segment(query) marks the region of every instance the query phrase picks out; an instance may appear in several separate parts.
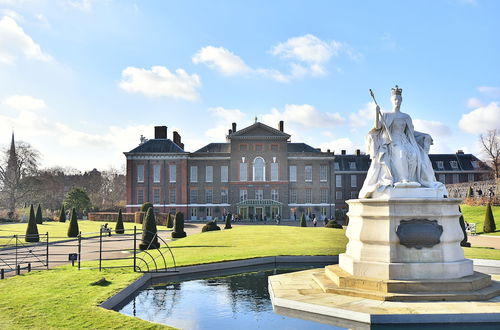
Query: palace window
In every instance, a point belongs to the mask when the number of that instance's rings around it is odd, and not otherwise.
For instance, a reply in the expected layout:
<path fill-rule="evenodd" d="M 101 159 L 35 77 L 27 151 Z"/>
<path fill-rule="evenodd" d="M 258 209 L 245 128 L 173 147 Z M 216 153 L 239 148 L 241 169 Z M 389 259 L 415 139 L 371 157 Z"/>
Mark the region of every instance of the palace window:
<path fill-rule="evenodd" d="M 209 204 L 213 203 L 213 190 L 211 189 L 206 189 L 205 192 L 205 200 L 206 204 Z"/>
<path fill-rule="evenodd" d="M 271 163 L 271 181 L 278 181 L 278 163 Z"/>
<path fill-rule="evenodd" d="M 153 168 L 153 182 L 155 183 L 159 183 L 160 181 L 160 165 L 154 165 Z"/>
<path fill-rule="evenodd" d="M 221 182 L 228 182 L 228 166 L 221 166 Z"/>
<path fill-rule="evenodd" d="M 144 181 L 144 165 L 137 165 L 137 182 L 139 183 L 143 183 Z"/>
<path fill-rule="evenodd" d="M 334 169 L 336 170 L 340 170 L 340 163 L 338 162 L 334 162 Z"/>
<path fill-rule="evenodd" d="M 255 146 L 255 151 L 259 151 L 259 152 L 263 150 L 263 145 L 258 144 L 256 145 Z"/>
<path fill-rule="evenodd" d="M 358 198 L 359 192 L 355 191 L 351 191 L 351 199 L 355 199 Z"/>
<path fill-rule="evenodd" d="M 444 174 L 439 174 L 439 181 L 444 184 L 446 180 L 446 175 Z"/>
<path fill-rule="evenodd" d="M 175 183 L 176 181 L 176 165 L 169 165 L 169 178 L 171 183 Z"/>
<path fill-rule="evenodd" d="M 436 161 L 436 165 L 438 170 L 444 170 L 444 162 L 442 161 Z"/>
<path fill-rule="evenodd" d="M 306 165 L 305 168 L 305 181 L 308 182 L 312 182 L 312 165 Z"/>
<path fill-rule="evenodd" d="M 137 191 L 137 203 L 139 204 L 143 204 L 144 202 L 144 190 L 140 189 L 138 190 Z"/>
<path fill-rule="evenodd" d="M 169 200 L 170 204 L 175 204 L 176 202 L 176 191 L 175 189 L 171 189 L 169 192 Z"/>
<path fill-rule="evenodd" d="M 305 189 L 305 203 L 308 204 L 312 203 L 312 189 Z"/>
<path fill-rule="evenodd" d="M 350 178 L 351 183 L 351 187 L 357 187 L 357 176 L 355 175 L 351 175 Z"/>
<path fill-rule="evenodd" d="M 260 157 L 256 157 L 254 160 L 253 165 L 253 181 L 265 181 L 265 163 L 264 159 Z"/>
<path fill-rule="evenodd" d="M 458 162 L 456 161 L 450 161 L 450 165 L 452 169 L 458 169 Z"/>
<path fill-rule="evenodd" d="M 275 201 L 279 201 L 279 191 L 276 189 L 272 189 L 271 192 L 271 199 Z"/>
<path fill-rule="evenodd" d="M 457 174 L 453 174 L 452 177 L 452 183 L 459 183 L 459 175 Z"/>
<path fill-rule="evenodd" d="M 468 180 L 469 182 L 473 182 L 474 180 L 474 174 L 472 173 L 468 173 Z"/>
<path fill-rule="evenodd" d="M 242 144 L 239 146 L 239 150 L 242 151 L 247 151 L 248 149 L 248 145 L 244 144 Z"/>
<path fill-rule="evenodd" d="M 326 189 L 321 189 L 320 192 L 320 202 L 323 203 L 328 203 L 328 190 Z"/>
<path fill-rule="evenodd" d="M 471 161 L 471 164 L 474 169 L 475 169 L 479 168 L 479 164 L 478 161 Z"/>
<path fill-rule="evenodd" d="M 198 203 L 198 190 L 196 189 L 191 189 L 190 192 L 190 203 L 194 204 Z"/>
<path fill-rule="evenodd" d="M 271 147 L 271 151 L 278 151 L 279 148 L 278 145 L 272 144 Z"/>
<path fill-rule="evenodd" d="M 153 203 L 156 204 L 160 204 L 160 189 L 153 189 Z"/>
<path fill-rule="evenodd" d="M 247 181 L 247 170 L 248 168 L 247 163 L 240 163 L 240 167 L 239 171 L 240 175 L 240 181 Z"/>
<path fill-rule="evenodd" d="M 349 169 L 352 170 L 356 170 L 356 163 L 354 162 L 349 162 Z"/>
<path fill-rule="evenodd" d="M 193 183 L 197 182 L 198 167 L 196 166 L 191 166 L 190 169 L 190 182 L 194 182 Z"/>
<path fill-rule="evenodd" d="M 342 175 L 336 175 L 336 187 L 338 188 L 342 187 Z"/>
<path fill-rule="evenodd" d="M 206 166 L 205 177 L 205 182 L 213 182 L 213 166 Z"/>
<path fill-rule="evenodd" d="M 293 189 L 289 191 L 289 200 L 290 200 L 289 202 L 293 204 L 297 203 L 297 191 L 294 189 Z"/>
<path fill-rule="evenodd" d="M 261 189 L 257 189 L 255 192 L 255 199 L 258 200 L 263 200 L 263 190 Z"/>
<path fill-rule="evenodd" d="M 296 182 L 297 180 L 297 166 L 293 165 L 289 166 L 289 177 L 290 177 L 289 181 L 292 182 Z"/>
<path fill-rule="evenodd" d="M 245 189 L 240 189 L 239 194 L 239 198 L 240 202 L 243 201 L 247 200 L 248 198 L 248 191 Z"/>
<path fill-rule="evenodd" d="M 221 203 L 226 204 L 228 203 L 228 190 L 226 189 L 222 189 L 221 192 Z"/>
<path fill-rule="evenodd" d="M 342 192 L 340 191 L 336 191 L 335 198 L 336 196 L 336 200 L 342 200 Z"/>
<path fill-rule="evenodd" d="M 327 182 L 328 178 L 328 166 L 326 165 L 320 165 L 320 182 Z"/>

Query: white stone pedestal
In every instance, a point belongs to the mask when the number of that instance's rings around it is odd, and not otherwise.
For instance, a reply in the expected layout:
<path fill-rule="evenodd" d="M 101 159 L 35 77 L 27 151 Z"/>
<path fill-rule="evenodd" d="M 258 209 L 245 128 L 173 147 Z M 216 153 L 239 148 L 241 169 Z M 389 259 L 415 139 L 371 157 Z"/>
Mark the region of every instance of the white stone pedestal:
<path fill-rule="evenodd" d="M 349 205 L 349 223 L 346 233 L 349 240 L 345 253 L 339 256 L 339 265 L 345 271 L 354 276 L 388 280 L 453 279 L 473 275 L 473 265 L 471 260 L 465 259 L 459 242 L 464 238 L 459 223 L 460 214 L 458 210 L 459 199 L 440 198 L 432 197 L 432 189 L 420 188 L 411 189 L 395 189 L 395 194 L 388 194 L 386 198 L 360 199 L 346 201 Z M 411 220 L 414 219 L 436 220 L 443 230 L 439 238 L 439 243 L 431 247 L 414 248 L 401 245 L 396 231 L 402 220 Z M 413 196 L 418 195 L 426 197 L 414 198 L 405 198 L 406 193 Z"/>

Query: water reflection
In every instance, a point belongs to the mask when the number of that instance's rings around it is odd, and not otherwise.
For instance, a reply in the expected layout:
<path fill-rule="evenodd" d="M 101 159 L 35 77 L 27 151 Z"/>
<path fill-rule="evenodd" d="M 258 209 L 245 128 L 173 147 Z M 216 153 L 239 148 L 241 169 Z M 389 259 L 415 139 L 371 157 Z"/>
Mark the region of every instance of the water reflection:
<path fill-rule="evenodd" d="M 274 270 L 262 271 L 208 279 L 153 285 L 140 292 L 126 305 L 119 312 L 141 318 L 150 321 L 165 324 L 183 329 L 236 329 L 240 330 L 257 328 L 262 329 L 344 329 L 338 327 L 305 320 L 288 317 L 274 313 L 267 288 L 267 277 L 271 275 L 288 272 L 297 270 Z"/>

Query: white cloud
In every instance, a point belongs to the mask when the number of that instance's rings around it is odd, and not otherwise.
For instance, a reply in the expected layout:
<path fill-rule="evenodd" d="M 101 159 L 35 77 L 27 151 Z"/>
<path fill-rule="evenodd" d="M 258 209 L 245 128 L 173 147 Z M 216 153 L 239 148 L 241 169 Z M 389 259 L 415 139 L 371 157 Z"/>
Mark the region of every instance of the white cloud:
<path fill-rule="evenodd" d="M 375 110 L 376 106 L 374 102 L 372 101 L 366 104 L 363 108 L 359 110 L 355 113 L 351 113 L 349 116 L 349 123 L 351 127 L 355 128 L 364 127 L 373 123 L 374 123 L 375 117 Z"/>
<path fill-rule="evenodd" d="M 469 98 L 467 102 L 467 107 L 472 108 L 477 108 L 483 106 L 483 102 L 476 98 Z"/>
<path fill-rule="evenodd" d="M 500 87 L 482 86 L 481 86 L 476 89 L 480 92 L 489 96 L 496 97 L 500 97 Z"/>
<path fill-rule="evenodd" d="M 246 116 L 241 110 L 237 109 L 228 109 L 221 107 L 217 107 L 215 108 L 211 108 L 207 111 L 214 117 L 212 122 L 214 122 L 215 126 L 205 131 L 205 136 L 212 139 L 214 141 L 224 141 L 232 122 L 240 123 L 241 124 L 244 120 Z"/>
<path fill-rule="evenodd" d="M 462 116 L 459 122 L 459 127 L 464 131 L 468 133 L 479 134 L 491 129 L 498 129 L 500 126 L 500 109 L 499 102 L 492 102 L 487 105 L 482 106 Z"/>
<path fill-rule="evenodd" d="M 270 113 L 262 116 L 264 122 L 273 127 L 281 120 L 284 120 L 287 124 L 296 125 L 300 127 L 311 128 L 320 128 L 333 127 L 344 124 L 345 120 L 339 113 L 334 113 L 322 112 L 318 110 L 313 106 L 308 104 L 299 105 L 291 104 L 287 104 L 282 112 L 277 109 L 272 109 Z"/>
<path fill-rule="evenodd" d="M 254 71 L 249 68 L 241 58 L 230 51 L 222 47 L 207 46 L 199 50 L 192 58 L 193 63 L 197 64 L 201 63 L 205 64 L 210 68 L 218 71 L 224 74 L 229 76 L 247 73 Z"/>
<path fill-rule="evenodd" d="M 150 97 L 159 97 L 163 96 L 192 101 L 197 100 L 199 96 L 196 90 L 201 86 L 201 81 L 199 76 L 195 74 L 189 75 L 184 69 L 178 69 L 174 72 L 169 71 L 166 67 L 160 66 L 153 66 L 150 70 L 133 67 L 128 67 L 122 71 L 122 80 L 119 84 L 120 88 L 128 92 L 135 93 L 141 93 Z"/>
<path fill-rule="evenodd" d="M 283 58 L 291 59 L 309 63 L 323 63 L 328 61 L 332 56 L 337 54 L 342 45 L 340 42 L 332 41 L 328 43 L 310 34 L 302 36 L 288 39 L 286 42 L 280 43 L 272 48 L 271 53 L 276 56 Z"/>
<path fill-rule="evenodd" d="M 335 139 L 321 144 L 320 147 L 322 151 L 325 151 L 329 149 L 337 154 L 340 154 L 342 150 L 346 150 L 347 153 L 350 154 L 354 153 L 355 149 L 361 149 L 360 146 L 356 147 L 352 140 L 348 138 L 338 138 L 340 139 Z"/>
<path fill-rule="evenodd" d="M 87 12 L 89 12 L 92 10 L 94 1 L 92 0 L 66 0 L 66 4 L 70 7 L 76 9 Z"/>
<path fill-rule="evenodd" d="M 430 121 L 417 119 L 413 119 L 414 128 L 418 131 L 429 134 L 434 138 L 434 140 L 448 136 L 452 135 L 451 129 L 446 125 L 440 122 L 436 121 Z"/>
<path fill-rule="evenodd" d="M 12 108 L 19 110 L 38 110 L 47 107 L 45 103 L 42 99 L 38 99 L 28 95 L 13 95 L 2 101 L 2 103 Z"/>
<path fill-rule="evenodd" d="M 1 42 L 0 47 L 0 62 L 7 64 L 13 64 L 19 56 L 23 56 L 28 59 L 33 59 L 43 61 L 49 61 L 52 59 L 49 55 L 44 53 L 39 45 L 28 35 L 23 30 L 11 16 L 4 16 L 0 21 L 0 38 Z"/>

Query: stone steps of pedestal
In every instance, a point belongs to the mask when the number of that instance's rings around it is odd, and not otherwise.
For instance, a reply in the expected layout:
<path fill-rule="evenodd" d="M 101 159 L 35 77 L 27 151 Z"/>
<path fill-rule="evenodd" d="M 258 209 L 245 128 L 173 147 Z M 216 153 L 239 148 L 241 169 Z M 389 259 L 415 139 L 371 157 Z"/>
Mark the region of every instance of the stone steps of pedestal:
<path fill-rule="evenodd" d="M 488 287 L 491 283 L 491 276 L 483 273 L 475 272 L 473 275 L 455 279 L 447 279 L 443 280 L 433 279 L 411 280 L 384 280 L 365 277 L 354 276 L 345 271 L 338 265 L 325 266 L 325 275 L 340 288 L 349 288 L 381 292 L 400 293 L 423 292 L 437 292 L 460 291 L 473 291 Z"/>
<path fill-rule="evenodd" d="M 357 297 L 361 297 L 369 299 L 387 301 L 475 301 L 488 300 L 500 295 L 500 282 L 492 281 L 490 286 L 476 290 L 460 291 L 453 290 L 437 292 L 413 292 L 399 293 L 380 291 L 368 290 L 357 288 L 342 288 L 336 285 L 324 272 L 314 273 L 312 276 L 314 280 L 321 288 L 324 292 Z"/>

